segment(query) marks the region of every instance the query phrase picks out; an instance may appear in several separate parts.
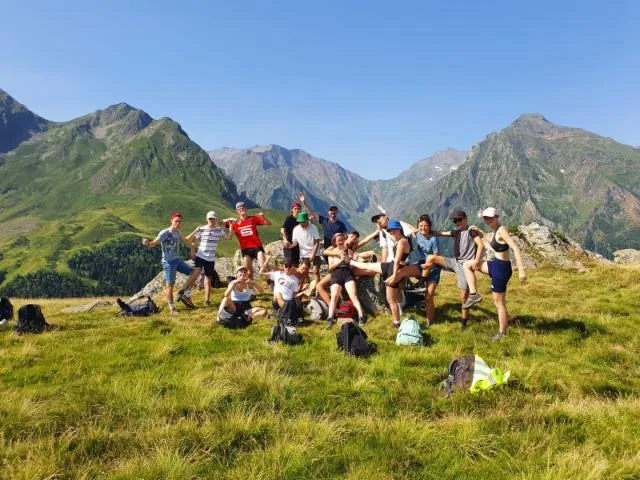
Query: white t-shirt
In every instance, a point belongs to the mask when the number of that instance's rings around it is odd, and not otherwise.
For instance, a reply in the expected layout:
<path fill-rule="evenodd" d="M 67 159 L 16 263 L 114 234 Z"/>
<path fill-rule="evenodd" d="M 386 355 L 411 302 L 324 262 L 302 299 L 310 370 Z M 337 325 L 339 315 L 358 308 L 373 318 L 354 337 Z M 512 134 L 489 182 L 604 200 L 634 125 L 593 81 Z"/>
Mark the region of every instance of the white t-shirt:
<path fill-rule="evenodd" d="M 269 273 L 269 277 L 274 283 L 274 293 L 280 292 L 284 300 L 292 300 L 299 289 L 299 279 L 294 275 L 289 275 L 281 271 L 274 271 Z"/>
<path fill-rule="evenodd" d="M 381 248 L 387 247 L 388 251 L 387 256 L 387 263 L 394 261 L 393 253 L 396 242 L 388 232 L 385 230 L 381 232 L 379 238 L 379 244 Z M 408 238 L 412 234 L 413 230 L 412 226 L 406 223 L 401 221 L 404 236 Z"/>
<path fill-rule="evenodd" d="M 298 242 L 300 250 L 300 258 L 309 258 L 311 255 L 315 241 L 320 239 L 319 233 L 317 228 L 314 224 L 309 224 L 306 229 L 299 225 L 298 225 L 293 229 L 292 238 L 292 242 Z M 316 251 L 316 255 L 320 255 L 320 246 Z"/>

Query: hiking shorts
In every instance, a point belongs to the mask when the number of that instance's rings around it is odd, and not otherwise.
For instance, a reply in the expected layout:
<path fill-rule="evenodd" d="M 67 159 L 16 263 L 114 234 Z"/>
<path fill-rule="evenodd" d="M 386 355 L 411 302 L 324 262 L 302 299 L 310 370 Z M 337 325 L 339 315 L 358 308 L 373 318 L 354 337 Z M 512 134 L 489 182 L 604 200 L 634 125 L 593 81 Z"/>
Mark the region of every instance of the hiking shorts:
<path fill-rule="evenodd" d="M 442 268 L 443 270 L 456 273 L 457 279 L 457 285 L 459 289 L 467 291 L 469 287 L 465 277 L 463 265 L 465 260 L 458 260 L 454 258 L 450 257 L 444 257 L 444 259 L 446 266 Z"/>
<path fill-rule="evenodd" d="M 189 276 L 193 272 L 193 268 L 187 263 L 180 259 L 177 259 L 169 261 L 162 260 L 162 267 L 163 269 L 165 282 L 170 285 L 175 284 L 176 276 L 176 272 L 179 272 L 185 275 Z"/>
<path fill-rule="evenodd" d="M 300 254 L 299 247 L 295 247 L 290 249 L 288 248 L 283 248 L 284 260 L 285 265 L 299 266 L 300 260 Z"/>
<path fill-rule="evenodd" d="M 491 278 L 491 286 L 492 292 L 499 293 L 505 293 L 507 289 L 507 284 L 512 275 L 512 267 L 511 262 L 495 258 L 487 263 L 488 271 Z"/>
<path fill-rule="evenodd" d="M 243 257 L 247 256 L 254 260 L 257 260 L 259 251 L 264 253 L 264 249 L 261 245 L 261 247 L 253 248 L 241 249 L 241 253 Z"/>
<path fill-rule="evenodd" d="M 194 262 L 195 268 L 199 268 L 203 271 L 205 276 L 211 278 L 214 276 L 215 268 L 215 261 L 208 261 L 198 256 L 197 255 Z"/>
<path fill-rule="evenodd" d="M 440 267 L 434 267 L 430 270 L 429 274 L 426 279 L 426 283 L 429 284 L 433 283 L 438 284 L 439 284 L 440 278 L 440 274 L 441 270 Z"/>
<path fill-rule="evenodd" d="M 301 258 L 300 260 L 309 267 L 314 266 L 318 266 L 318 268 L 321 264 L 321 259 L 319 256 L 315 256 L 312 261 L 310 257 Z"/>
<path fill-rule="evenodd" d="M 330 284 L 332 285 L 336 284 L 344 287 L 346 283 L 350 281 L 355 281 L 351 270 L 347 267 L 341 267 L 336 269 L 331 272 L 331 280 Z"/>
<path fill-rule="evenodd" d="M 381 264 L 381 277 L 382 281 L 384 281 L 393 275 L 394 266 L 394 262 L 387 262 Z M 400 283 L 394 283 L 396 284 L 387 285 L 392 288 L 398 288 Z M 405 265 L 399 265 L 399 272 Z"/>

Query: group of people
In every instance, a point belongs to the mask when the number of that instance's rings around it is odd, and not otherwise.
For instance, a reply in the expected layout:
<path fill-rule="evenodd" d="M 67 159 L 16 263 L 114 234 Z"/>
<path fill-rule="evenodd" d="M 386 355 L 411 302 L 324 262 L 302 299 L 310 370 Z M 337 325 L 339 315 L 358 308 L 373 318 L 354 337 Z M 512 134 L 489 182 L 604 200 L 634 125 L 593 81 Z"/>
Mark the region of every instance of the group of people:
<path fill-rule="evenodd" d="M 508 316 L 505 299 L 508 282 L 512 275 L 510 251 L 514 254 L 520 280 L 525 282 L 526 276 L 520 250 L 506 228 L 500 224 L 498 211 L 491 207 L 482 211 L 481 217 L 493 233 L 489 246 L 496 252 L 492 260 L 483 261 L 485 247 L 482 239 L 485 233 L 478 227 L 470 226 L 466 212 L 455 210 L 450 218 L 455 227 L 450 230 L 434 230 L 430 215 L 422 214 L 414 225 L 390 218 L 386 213 L 375 214 L 371 219 L 376 228 L 363 239 L 356 230 L 349 230 L 339 218 L 339 208 L 334 205 L 328 208 L 327 216 L 318 214 L 308 205 L 304 194 L 300 192 L 280 230 L 283 246 L 284 266 L 270 266 L 270 255 L 266 254 L 257 229 L 261 225 L 272 225 L 271 221 L 261 213 L 249 215 L 243 201 L 234 205 L 238 217 L 219 220 L 213 210 L 206 214 L 207 224 L 200 226 L 186 236 L 181 236 L 182 215 L 176 212 L 171 215 L 169 227 L 161 231 L 153 242 L 143 238 L 143 245 L 149 248 L 161 245 L 166 297 L 170 312 L 177 315 L 173 288 L 177 271 L 187 275 L 188 279 L 176 298 L 189 308 L 195 308 L 190 298 L 191 288 L 201 274 L 205 276 L 205 306 L 209 306 L 218 242 L 223 238 L 238 237 L 243 263 L 236 269 L 236 277 L 228 285 L 218 311 L 219 318 L 231 315 L 245 315 L 251 319 L 266 315 L 266 308 L 251 306 L 251 299 L 265 290 L 255 279 L 253 270 L 254 260 L 258 262 L 260 274 L 273 284 L 273 307 L 280 317 L 295 321 L 302 317 L 302 300 L 314 297 L 321 298 L 328 307 L 327 328 L 336 324 L 336 310 L 344 295 L 348 296 L 357 311 L 359 325 L 366 323 L 366 315 L 358 298 L 356 284 L 357 278 L 380 275 L 384 285 L 394 327 L 399 327 L 402 314 L 403 292 L 408 280 L 424 284 L 427 327 L 435 322 L 435 305 L 434 298 L 442 270 L 455 273 L 460 294 L 462 327 L 466 327 L 470 309 L 484 299 L 477 291 L 476 273 L 490 275 L 493 300 L 498 312 L 499 329 L 492 339 L 499 340 L 507 334 Z M 454 252 L 452 257 L 442 257 L 437 237 L 453 237 Z M 181 243 L 189 245 L 194 263 L 193 268 L 179 257 L 179 247 Z M 362 249 L 374 239 L 378 242 L 381 252 Z M 324 262 L 329 272 L 321 279 L 320 268 Z M 322 227 L 322 237 L 317 225 Z"/>

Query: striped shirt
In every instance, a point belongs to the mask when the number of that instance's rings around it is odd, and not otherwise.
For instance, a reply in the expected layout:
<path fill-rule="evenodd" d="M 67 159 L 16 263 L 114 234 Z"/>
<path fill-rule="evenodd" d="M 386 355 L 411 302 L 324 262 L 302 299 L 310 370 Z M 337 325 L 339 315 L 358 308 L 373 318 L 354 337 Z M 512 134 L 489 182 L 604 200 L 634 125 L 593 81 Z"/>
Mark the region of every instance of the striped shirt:
<path fill-rule="evenodd" d="M 195 237 L 199 242 L 197 253 L 197 256 L 206 261 L 213 262 L 216 260 L 216 253 L 219 241 L 225 234 L 224 230 L 219 227 L 202 226 L 198 230 Z"/>

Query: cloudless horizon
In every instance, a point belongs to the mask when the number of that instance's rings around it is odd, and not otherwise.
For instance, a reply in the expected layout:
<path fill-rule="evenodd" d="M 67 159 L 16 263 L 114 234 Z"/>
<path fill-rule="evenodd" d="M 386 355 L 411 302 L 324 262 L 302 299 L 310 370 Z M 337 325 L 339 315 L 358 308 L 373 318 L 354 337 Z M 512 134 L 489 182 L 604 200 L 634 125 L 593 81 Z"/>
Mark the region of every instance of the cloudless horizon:
<path fill-rule="evenodd" d="M 36 113 L 53 121 L 69 120 L 123 101 L 157 118 L 167 116 L 179 122 L 192 139 L 207 150 L 268 144 L 298 148 L 347 168 L 369 179 L 392 178 L 415 162 L 444 148 L 468 149 L 490 132 L 502 129 L 523 113 L 539 112 L 556 124 L 582 128 L 629 145 L 640 146 L 640 3 L 625 0 L 611 4 L 593 1 L 575 2 L 411 2 L 350 1 L 304 2 L 124 2 L 41 2 L 0 0 L 2 59 L 0 63 L 0 87 Z"/>

